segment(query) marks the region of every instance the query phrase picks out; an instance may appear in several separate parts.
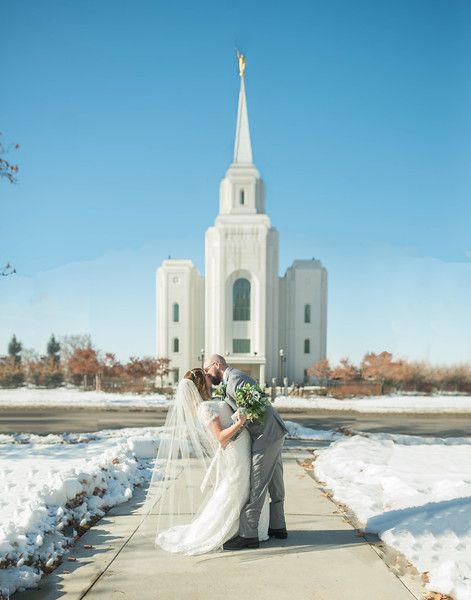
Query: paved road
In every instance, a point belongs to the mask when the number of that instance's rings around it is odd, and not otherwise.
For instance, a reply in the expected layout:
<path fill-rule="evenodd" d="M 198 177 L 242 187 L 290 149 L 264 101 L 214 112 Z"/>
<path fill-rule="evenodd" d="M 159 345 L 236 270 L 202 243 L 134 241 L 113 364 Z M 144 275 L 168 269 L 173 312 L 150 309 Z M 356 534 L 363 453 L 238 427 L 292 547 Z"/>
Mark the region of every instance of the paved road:
<path fill-rule="evenodd" d="M 159 426 L 164 423 L 167 411 L 160 409 L 141 409 L 137 410 L 124 408 L 114 409 L 76 408 L 52 407 L 40 408 L 34 407 L 8 408 L 0 406 L 0 433 L 7 433 L 18 432 L 42 434 L 68 432 L 90 432 L 105 429 L 114 429 L 124 427 Z"/>
<path fill-rule="evenodd" d="M 448 415 L 372 414 L 351 413 L 343 414 L 332 413 L 326 414 L 317 414 L 283 415 L 284 418 L 299 422 L 307 427 L 325 429 L 334 429 L 340 426 L 345 426 L 355 430 L 373 432 L 382 432 L 424 436 L 452 437 L 471 436 L 471 415 Z"/>
<path fill-rule="evenodd" d="M 144 409 L 134 410 L 123 408 L 116 409 L 66 408 L 62 407 L 44 408 L 24 408 L 0 407 L 0 433 L 25 432 L 44 434 L 66 432 L 88 432 L 111 428 L 149 426 L 158 426 L 163 424 L 166 414 L 165 409 Z M 286 412 L 280 411 L 284 419 L 291 420 L 312 428 L 329 429 L 345 426 L 361 431 L 399 433 L 414 435 L 459 436 L 471 436 L 471 415 L 366 414 L 349 412 L 319 411 L 308 411 Z"/>

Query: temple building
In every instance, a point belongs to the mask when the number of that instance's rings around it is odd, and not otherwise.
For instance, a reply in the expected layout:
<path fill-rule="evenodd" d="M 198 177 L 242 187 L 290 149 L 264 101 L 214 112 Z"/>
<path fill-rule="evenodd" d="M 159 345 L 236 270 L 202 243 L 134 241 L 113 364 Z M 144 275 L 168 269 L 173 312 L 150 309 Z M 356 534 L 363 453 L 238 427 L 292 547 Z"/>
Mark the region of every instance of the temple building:
<path fill-rule="evenodd" d="M 224 355 L 229 364 L 249 373 L 262 384 L 270 384 L 273 378 L 301 384 L 307 382 L 306 369 L 315 362 L 326 357 L 327 293 L 327 272 L 319 260 L 295 260 L 283 276 L 279 276 L 279 236 L 265 211 L 264 183 L 253 161 L 245 87 L 244 57 L 239 57 L 240 71 L 240 86 L 233 160 L 220 183 L 219 211 L 214 224 L 207 229 L 205 237 L 205 276 L 201 275 L 191 260 L 165 260 L 157 270 L 157 356 L 169 357 L 172 369 L 171 380 L 176 382 L 187 370 L 200 364 L 203 356 L 218 353 Z"/>

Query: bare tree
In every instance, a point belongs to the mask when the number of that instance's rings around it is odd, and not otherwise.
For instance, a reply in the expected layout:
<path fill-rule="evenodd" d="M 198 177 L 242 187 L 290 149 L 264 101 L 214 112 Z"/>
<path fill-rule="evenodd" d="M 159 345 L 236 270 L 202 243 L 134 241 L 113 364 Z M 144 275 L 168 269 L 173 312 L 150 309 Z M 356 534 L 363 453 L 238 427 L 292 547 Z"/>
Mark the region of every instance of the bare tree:
<path fill-rule="evenodd" d="M 0 276 L 5 276 L 12 275 L 16 273 L 16 269 L 8 262 L 7 264 L 0 268 Z"/>
<path fill-rule="evenodd" d="M 131 356 L 128 362 L 125 366 L 126 373 L 130 376 L 136 378 L 151 377 L 155 377 L 157 369 L 159 364 L 156 358 L 150 357 L 139 358 L 137 357 Z"/>
<path fill-rule="evenodd" d="M 159 357 L 157 360 L 157 367 L 155 373 L 160 379 L 161 386 L 159 387 L 163 388 L 163 378 L 169 374 L 170 370 L 170 359 L 163 357 Z"/>
<path fill-rule="evenodd" d="M 378 354 L 370 353 L 365 354 L 360 367 L 362 378 L 366 380 L 373 380 L 381 382 L 383 384 L 394 379 L 395 372 L 400 363 L 393 361 L 392 353 L 385 351 Z"/>
<path fill-rule="evenodd" d="M 115 353 L 106 352 L 104 357 L 100 358 L 101 371 L 104 377 L 112 378 L 116 378 L 121 377 L 125 374 L 125 368 L 116 357 Z"/>
<path fill-rule="evenodd" d="M 328 359 L 320 360 L 315 363 L 307 369 L 307 374 L 311 377 L 315 377 L 321 382 L 322 382 L 324 386 L 327 382 L 331 374 L 331 370 L 329 362 Z"/>
<path fill-rule="evenodd" d="M 359 379 L 359 370 L 356 366 L 352 364 L 348 358 L 343 358 L 339 360 L 339 365 L 332 369 L 331 376 L 332 379 L 343 381 L 347 381 Z"/>
<path fill-rule="evenodd" d="M 0 179 L 5 179 L 12 184 L 17 183 L 17 174 L 19 169 L 18 165 L 8 162 L 3 156 L 13 149 L 15 150 L 19 149 L 19 144 L 12 144 L 7 146 L 3 143 L 1 131 L 0 133 Z M 8 262 L 2 267 L 0 267 L 0 276 L 6 276 L 15 274 L 16 272 L 15 268 Z"/>
<path fill-rule="evenodd" d="M 8 181 L 13 184 L 17 182 L 17 174 L 19 170 L 18 165 L 11 163 L 2 157 L 5 155 L 12 149 L 16 150 L 19 149 L 19 144 L 15 144 L 5 145 L 2 139 L 2 134 L 0 131 L 0 178 Z"/>
<path fill-rule="evenodd" d="M 70 357 L 74 354 L 77 349 L 92 348 L 92 343 L 91 336 L 88 334 L 78 334 L 74 335 L 67 335 L 59 337 L 60 349 L 60 357 L 63 362 L 67 363 Z"/>
<path fill-rule="evenodd" d="M 84 387 L 87 387 L 88 379 L 97 375 L 100 370 L 100 365 L 98 359 L 96 350 L 90 347 L 85 348 L 77 348 L 69 359 L 68 362 L 68 368 L 74 377 L 82 378 Z"/>

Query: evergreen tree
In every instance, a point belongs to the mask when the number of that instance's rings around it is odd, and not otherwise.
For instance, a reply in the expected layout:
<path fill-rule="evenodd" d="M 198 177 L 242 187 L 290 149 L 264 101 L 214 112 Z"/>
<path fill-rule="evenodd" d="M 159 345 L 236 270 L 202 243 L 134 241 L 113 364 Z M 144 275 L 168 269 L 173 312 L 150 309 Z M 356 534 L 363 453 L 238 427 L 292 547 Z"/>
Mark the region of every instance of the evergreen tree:
<path fill-rule="evenodd" d="M 61 346 L 59 342 L 55 338 L 54 334 L 52 334 L 50 339 L 47 345 L 47 354 L 49 358 L 53 360 L 55 364 L 58 364 L 60 360 L 60 354 Z"/>
<path fill-rule="evenodd" d="M 21 357 L 22 345 L 17 339 L 15 335 L 13 335 L 9 343 L 8 348 L 8 353 L 10 357 L 14 359 L 15 364 L 19 364 L 21 361 Z"/>

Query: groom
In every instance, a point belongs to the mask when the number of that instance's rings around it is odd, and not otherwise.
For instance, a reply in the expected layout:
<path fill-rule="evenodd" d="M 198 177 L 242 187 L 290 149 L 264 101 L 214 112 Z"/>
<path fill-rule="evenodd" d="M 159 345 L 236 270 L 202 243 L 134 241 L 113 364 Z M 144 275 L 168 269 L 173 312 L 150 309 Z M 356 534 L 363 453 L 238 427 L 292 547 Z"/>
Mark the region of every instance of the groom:
<path fill-rule="evenodd" d="M 235 550 L 259 547 L 258 530 L 259 519 L 267 491 L 270 495 L 270 510 L 269 535 L 281 539 L 287 539 L 287 533 L 284 512 L 284 492 L 282 450 L 285 436 L 288 431 L 283 421 L 274 408 L 270 405 L 265 415 L 263 423 L 246 421 L 246 426 L 252 440 L 252 456 L 249 499 L 241 512 L 239 534 L 223 545 L 224 550 Z M 255 385 L 256 381 L 240 370 L 228 366 L 224 358 L 215 354 L 206 359 L 204 366 L 204 370 L 210 377 L 213 384 L 217 385 L 223 382 L 226 386 L 226 403 L 235 411 L 237 410 L 236 395 L 236 390 L 247 383 Z"/>

